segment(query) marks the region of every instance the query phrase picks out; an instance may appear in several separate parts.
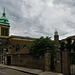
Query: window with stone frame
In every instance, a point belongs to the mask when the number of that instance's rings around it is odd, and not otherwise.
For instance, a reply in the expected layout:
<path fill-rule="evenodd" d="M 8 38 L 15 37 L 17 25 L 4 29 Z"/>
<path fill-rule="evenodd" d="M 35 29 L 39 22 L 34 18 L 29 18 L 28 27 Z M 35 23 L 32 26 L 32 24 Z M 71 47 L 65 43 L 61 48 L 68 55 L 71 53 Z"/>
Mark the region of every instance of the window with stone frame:
<path fill-rule="evenodd" d="M 1 27 L 1 35 L 4 36 L 4 29 L 5 28 Z"/>
<path fill-rule="evenodd" d="M 1 35 L 4 36 L 8 36 L 9 32 L 8 28 L 1 27 Z"/>
<path fill-rule="evenodd" d="M 18 43 L 16 46 L 16 51 L 19 51 L 20 49 L 20 47 Z"/>

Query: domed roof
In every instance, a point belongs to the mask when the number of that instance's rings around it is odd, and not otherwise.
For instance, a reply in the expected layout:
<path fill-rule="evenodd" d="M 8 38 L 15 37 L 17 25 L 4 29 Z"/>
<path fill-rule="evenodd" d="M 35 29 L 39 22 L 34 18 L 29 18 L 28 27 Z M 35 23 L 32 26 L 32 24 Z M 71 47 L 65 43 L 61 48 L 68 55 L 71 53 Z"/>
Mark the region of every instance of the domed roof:
<path fill-rule="evenodd" d="M 4 7 L 3 15 L 0 19 L 0 25 L 3 25 L 10 26 L 10 24 L 8 20 L 5 15 L 6 15 L 5 10 L 5 9 Z"/>
<path fill-rule="evenodd" d="M 53 33 L 56 35 L 58 35 L 58 31 L 57 30 Z"/>

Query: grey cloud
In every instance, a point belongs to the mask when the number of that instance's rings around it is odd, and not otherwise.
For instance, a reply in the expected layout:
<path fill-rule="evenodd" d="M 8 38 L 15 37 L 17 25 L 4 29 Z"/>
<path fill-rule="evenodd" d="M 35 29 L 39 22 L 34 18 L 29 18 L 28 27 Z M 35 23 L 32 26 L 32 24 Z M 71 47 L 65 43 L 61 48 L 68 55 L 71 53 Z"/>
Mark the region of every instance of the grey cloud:
<path fill-rule="evenodd" d="M 52 1 L 56 4 L 61 4 L 71 7 L 75 6 L 75 0 L 54 0 Z"/>
<path fill-rule="evenodd" d="M 60 35 L 60 37 L 63 37 L 64 39 L 65 35 L 74 35 L 75 33 L 74 34 L 75 30 L 75 10 L 74 12 L 75 6 L 75 2 L 72 1 L 74 0 L 70 1 L 72 0 L 53 0 L 53 6 L 50 7 L 46 4 L 51 0 L 17 0 L 19 1 L 15 0 L 1 0 L 0 3 L 0 8 L 1 6 L 0 10 L 1 8 L 0 16 L 3 14 L 1 14 L 3 11 L 2 12 L 4 5 L 6 8 L 6 15 L 11 25 L 11 27 L 10 34 L 13 35 L 11 34 L 22 36 L 36 37 L 45 36 L 49 36 L 53 37 L 54 31 L 57 30 L 58 30 L 58 31 Z M 42 3 L 43 1 L 43 5 Z"/>

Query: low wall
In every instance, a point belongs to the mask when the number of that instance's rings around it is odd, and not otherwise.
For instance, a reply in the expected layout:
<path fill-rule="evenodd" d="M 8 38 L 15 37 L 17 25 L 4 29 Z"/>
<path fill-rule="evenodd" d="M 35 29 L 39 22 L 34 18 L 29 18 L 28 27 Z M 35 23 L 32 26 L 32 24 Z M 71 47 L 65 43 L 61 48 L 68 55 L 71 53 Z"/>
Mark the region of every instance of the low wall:
<path fill-rule="evenodd" d="M 29 68 L 33 68 L 38 69 L 45 70 L 45 67 L 44 58 L 41 59 L 37 58 L 33 58 L 32 56 L 28 55 L 13 55 L 12 58 L 11 64 L 12 63 L 11 65 L 23 66 Z"/>

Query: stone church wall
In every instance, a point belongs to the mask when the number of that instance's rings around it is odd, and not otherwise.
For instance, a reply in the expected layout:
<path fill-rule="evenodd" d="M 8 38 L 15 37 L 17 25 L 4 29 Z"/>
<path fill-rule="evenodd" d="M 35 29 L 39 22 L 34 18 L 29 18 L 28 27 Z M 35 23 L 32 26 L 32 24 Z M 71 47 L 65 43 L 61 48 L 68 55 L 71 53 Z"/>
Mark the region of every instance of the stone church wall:
<path fill-rule="evenodd" d="M 33 68 L 38 69 L 45 70 L 44 58 L 41 59 L 37 58 L 33 58 L 32 56 L 28 55 L 13 55 L 12 58 L 12 65 L 21 66 L 23 66 L 29 68 Z"/>

